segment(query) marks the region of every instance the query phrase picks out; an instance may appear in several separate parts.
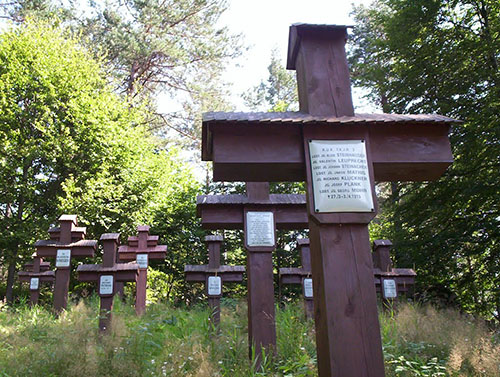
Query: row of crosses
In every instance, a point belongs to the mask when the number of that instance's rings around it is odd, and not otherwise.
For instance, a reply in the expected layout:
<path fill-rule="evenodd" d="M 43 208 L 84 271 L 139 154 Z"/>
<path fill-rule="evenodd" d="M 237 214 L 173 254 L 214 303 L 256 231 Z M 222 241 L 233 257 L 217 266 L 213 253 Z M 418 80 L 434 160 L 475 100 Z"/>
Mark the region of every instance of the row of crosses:
<path fill-rule="evenodd" d="M 136 313 L 142 314 L 146 306 L 147 271 L 149 260 L 165 259 L 167 250 L 166 245 L 158 245 L 159 237 L 150 235 L 148 226 L 138 226 L 138 236 L 130 236 L 127 241 L 127 245 L 120 246 L 120 234 L 116 233 L 103 234 L 100 239 L 103 249 L 102 264 L 84 264 L 77 267 L 78 280 L 98 283 L 98 292 L 101 299 L 101 313 L 99 326 L 102 331 L 109 329 L 112 305 L 114 294 L 123 294 L 123 283 L 128 282 L 136 282 Z M 35 252 L 33 262 L 25 265 L 25 271 L 18 272 L 19 279 L 30 283 L 30 301 L 32 305 L 38 302 L 40 287 L 40 282 L 54 282 L 54 309 L 58 314 L 67 307 L 68 293 L 73 258 L 80 258 L 93 257 L 98 245 L 97 240 L 85 240 L 86 228 L 78 226 L 76 215 L 62 215 L 59 219 L 59 227 L 49 228 L 49 240 L 40 240 L 35 243 Z M 54 258 L 56 271 L 50 271 L 50 263 L 45 261 L 41 258 Z"/>

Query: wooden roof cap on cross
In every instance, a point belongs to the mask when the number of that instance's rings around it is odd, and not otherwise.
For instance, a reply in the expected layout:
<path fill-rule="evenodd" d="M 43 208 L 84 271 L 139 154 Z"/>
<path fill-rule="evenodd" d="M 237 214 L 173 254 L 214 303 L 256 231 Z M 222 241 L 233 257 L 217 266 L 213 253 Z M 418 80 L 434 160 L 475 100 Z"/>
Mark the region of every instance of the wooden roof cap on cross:
<path fill-rule="evenodd" d="M 296 24 L 290 27 L 287 68 L 296 69 L 300 108 L 299 112 L 261 113 L 211 112 L 203 114 L 202 133 L 202 160 L 213 161 L 214 181 L 305 181 L 306 177 L 303 137 L 303 127 L 352 128 L 368 127 L 370 136 L 370 152 L 374 169 L 374 181 L 408 181 L 431 180 L 439 178 L 453 160 L 450 148 L 442 148 L 448 143 L 449 126 L 461 122 L 441 115 L 427 114 L 355 114 L 351 93 L 349 73 L 344 44 L 347 37 L 347 26 Z"/>
<path fill-rule="evenodd" d="M 158 245 L 159 239 L 158 235 L 149 235 L 150 226 L 142 225 L 137 227 L 138 232 L 138 236 L 129 236 L 128 238 L 127 245 L 120 246 L 118 250 L 119 259 L 123 261 L 131 261 L 135 260 L 137 254 L 147 254 L 149 259 L 165 259 L 167 250 L 167 245 Z"/>

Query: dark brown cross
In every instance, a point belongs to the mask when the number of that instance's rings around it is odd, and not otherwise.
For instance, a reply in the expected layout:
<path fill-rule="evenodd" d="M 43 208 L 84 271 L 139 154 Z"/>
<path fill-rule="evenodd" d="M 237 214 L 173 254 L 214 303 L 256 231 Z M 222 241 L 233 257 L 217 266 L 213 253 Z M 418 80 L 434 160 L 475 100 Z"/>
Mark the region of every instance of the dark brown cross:
<path fill-rule="evenodd" d="M 392 303 L 399 295 L 404 294 L 412 296 L 415 283 L 416 272 L 412 269 L 404 268 L 393 268 L 390 256 L 390 250 L 392 246 L 392 242 L 389 240 L 375 240 L 373 243 L 373 253 L 374 273 L 377 292 L 380 292 L 382 298 L 385 304 L 391 304 L 388 306 L 392 306 Z"/>
<path fill-rule="evenodd" d="M 146 304 L 147 278 L 147 268 L 149 264 L 149 260 L 162 260 L 166 259 L 167 245 L 158 245 L 159 236 L 155 235 L 149 235 L 150 226 L 138 226 L 138 236 L 132 236 L 128 237 L 128 245 L 123 245 L 118 248 L 119 260 L 124 261 L 136 261 L 139 266 L 139 274 L 136 286 L 136 304 L 135 302 L 136 313 L 140 315 L 145 312 Z"/>
<path fill-rule="evenodd" d="M 297 243 L 300 249 L 301 263 L 302 267 L 298 268 L 280 268 L 279 275 L 281 284 L 300 284 L 302 288 L 304 300 L 304 305 L 305 315 L 308 320 L 314 318 L 313 295 L 312 279 L 310 255 L 310 244 L 309 239 L 305 238 L 303 239 L 298 239 Z"/>
<path fill-rule="evenodd" d="M 237 266 L 221 265 L 221 245 L 223 241 L 223 237 L 219 235 L 210 235 L 205 237 L 209 252 L 209 265 L 186 265 L 184 270 L 186 277 L 186 281 L 191 282 L 205 282 L 206 292 L 208 296 L 209 306 L 211 310 L 211 315 L 210 319 L 212 325 L 217 332 L 219 331 L 220 317 L 220 299 L 222 296 L 222 284 L 228 282 L 241 282 L 243 279 L 243 274 L 245 271 L 245 266 Z"/>
<path fill-rule="evenodd" d="M 305 196 L 296 194 L 269 194 L 269 183 L 259 182 L 246 182 L 247 195 L 203 195 L 197 197 L 197 213 L 201 218 L 203 227 L 209 229 L 244 229 L 247 254 L 247 263 L 246 267 L 248 282 L 248 329 L 250 357 L 254 346 L 257 366 L 260 362 L 263 347 L 267 354 L 276 350 L 275 312 L 273 278 L 272 252 L 275 248 L 275 229 L 304 229 L 308 227 Z"/>
<path fill-rule="evenodd" d="M 53 283 L 55 279 L 55 272 L 50 270 L 50 262 L 44 262 L 42 258 L 36 256 L 36 254 L 33 254 L 33 262 L 24 264 L 25 271 L 20 271 L 18 274 L 19 280 L 23 282 L 29 282 L 30 286 L 30 305 L 33 306 L 37 304 L 39 299 L 40 289 L 42 282 L 49 283 Z"/>
<path fill-rule="evenodd" d="M 55 258 L 56 262 L 55 284 L 54 291 L 54 308 L 58 313 L 67 307 L 67 303 L 71 269 L 71 259 L 78 258 L 93 257 L 97 246 L 97 241 L 93 240 L 85 240 L 86 228 L 77 226 L 77 215 L 62 215 L 59 219 L 60 227 L 49 229 L 50 240 L 40 240 L 35 243 L 36 253 L 37 257 L 50 258 Z"/>
<path fill-rule="evenodd" d="M 300 107 L 300 112 L 272 113 L 208 113 L 203 116 L 202 159 L 213 161 L 214 181 L 306 181 L 313 281 L 318 369 L 320 376 L 385 376 L 368 229 L 368 224 L 377 212 L 375 181 L 413 181 L 438 179 L 453 161 L 448 135 L 450 125 L 458 121 L 438 115 L 355 114 L 351 94 L 349 71 L 345 51 L 347 26 L 295 24 L 290 29 L 287 69 L 296 69 Z"/>
<path fill-rule="evenodd" d="M 135 263 L 116 263 L 116 256 L 119 243 L 120 233 L 105 233 L 100 238 L 103 248 L 103 253 L 102 264 L 86 264 L 78 266 L 77 271 L 79 280 L 86 282 L 98 282 L 98 293 L 100 297 L 100 307 L 99 328 L 102 333 L 111 330 L 112 308 L 114 295 L 118 292 L 118 284 L 126 282 L 136 282 L 139 274 L 139 265 Z"/>

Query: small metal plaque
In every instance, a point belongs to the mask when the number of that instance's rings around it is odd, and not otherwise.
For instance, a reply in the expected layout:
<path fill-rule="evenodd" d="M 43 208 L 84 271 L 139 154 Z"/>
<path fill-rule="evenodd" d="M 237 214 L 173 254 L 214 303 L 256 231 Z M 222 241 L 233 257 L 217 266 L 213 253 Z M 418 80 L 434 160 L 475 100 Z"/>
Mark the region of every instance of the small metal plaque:
<path fill-rule="evenodd" d="M 209 276 L 208 279 L 208 295 L 211 296 L 220 296 L 222 291 L 222 286 L 221 277 L 217 276 Z"/>
<path fill-rule="evenodd" d="M 70 267 L 71 251 L 70 249 L 59 249 L 57 250 L 56 259 L 56 267 Z"/>
<path fill-rule="evenodd" d="M 147 269 L 148 267 L 148 254 L 137 254 L 136 257 L 136 262 L 139 266 L 139 268 L 143 269 Z"/>
<path fill-rule="evenodd" d="M 261 247 L 263 246 L 272 247 L 275 245 L 274 212 L 250 211 L 246 213 L 246 231 L 247 245 L 251 247 Z"/>
<path fill-rule="evenodd" d="M 39 288 L 39 278 L 35 277 L 37 278 L 31 278 L 30 281 L 30 290 L 38 290 Z"/>
<path fill-rule="evenodd" d="M 312 298 L 313 296 L 313 288 L 312 279 L 310 278 L 306 278 L 303 280 L 304 292 L 304 296 L 307 298 Z"/>
<path fill-rule="evenodd" d="M 100 275 L 99 286 L 99 294 L 102 295 L 108 295 L 113 294 L 113 275 L 102 275 L 101 277 Z"/>
<path fill-rule="evenodd" d="M 374 208 L 367 158 L 366 146 L 363 140 L 310 140 L 309 147 L 315 212 L 321 213 L 326 212 L 372 212 Z"/>
<path fill-rule="evenodd" d="M 396 298 L 397 296 L 397 290 L 396 283 L 394 279 L 384 279 L 383 283 L 384 295 L 385 298 Z"/>

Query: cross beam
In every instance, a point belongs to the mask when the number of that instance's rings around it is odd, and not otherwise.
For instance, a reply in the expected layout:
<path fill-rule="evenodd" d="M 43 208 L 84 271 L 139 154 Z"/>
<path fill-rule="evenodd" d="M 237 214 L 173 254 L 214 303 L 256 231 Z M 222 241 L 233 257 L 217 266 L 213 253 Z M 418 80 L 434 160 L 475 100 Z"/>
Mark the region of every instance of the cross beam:
<path fill-rule="evenodd" d="M 186 265 L 184 270 L 187 282 L 204 282 L 211 312 L 210 320 L 213 327 L 219 333 L 220 315 L 220 299 L 222 296 L 222 284 L 225 282 L 241 282 L 243 279 L 243 274 L 245 271 L 245 266 L 237 266 L 221 265 L 221 245 L 223 241 L 223 237 L 218 235 L 210 235 L 205 237 L 209 252 L 209 265 Z"/>
<path fill-rule="evenodd" d="M 42 258 L 38 257 L 34 253 L 33 258 L 33 262 L 24 264 L 25 271 L 20 271 L 18 274 L 19 280 L 22 282 L 30 282 L 30 305 L 33 306 L 37 304 L 39 299 L 40 289 L 40 283 L 44 282 L 49 283 L 53 283 L 55 279 L 55 272 L 50 270 L 50 262 L 44 262 Z"/>
<path fill-rule="evenodd" d="M 62 215 L 59 219 L 60 227 L 49 229 L 50 240 L 40 240 L 35 243 L 36 255 L 39 257 L 55 258 L 56 262 L 55 284 L 54 291 L 54 308 L 58 313 L 67 307 L 67 301 L 69 288 L 71 268 L 71 259 L 78 258 L 93 257 L 97 246 L 97 241 L 93 240 L 85 240 L 86 228 L 77 226 L 77 215 Z"/>
<path fill-rule="evenodd" d="M 213 161 L 214 180 L 279 181 L 306 181 L 313 279 L 318 369 L 320 376 L 340 376 L 344 377 L 385 376 L 368 229 L 367 225 L 376 214 L 375 181 L 420 180 L 437 179 L 453 161 L 448 135 L 449 128 L 456 120 L 438 115 L 355 114 L 351 94 L 349 72 L 345 50 L 347 26 L 295 24 L 290 29 L 287 68 L 296 70 L 300 105 L 300 111 L 296 113 L 208 113 L 203 116 L 203 130 L 202 159 Z"/>
<path fill-rule="evenodd" d="M 100 309 L 99 328 L 101 332 L 106 332 L 111 329 L 112 309 L 113 300 L 115 293 L 118 293 L 118 283 L 131 282 L 135 282 L 138 277 L 139 266 L 135 263 L 116 263 L 116 257 L 120 234 L 118 233 L 108 233 L 101 235 L 100 240 L 103 246 L 103 264 L 86 264 L 78 266 L 77 271 L 79 280 L 87 282 L 99 282 L 98 291 L 100 298 Z"/>
<path fill-rule="evenodd" d="M 310 257 L 310 244 L 309 239 L 305 238 L 303 239 L 298 239 L 297 243 L 300 249 L 301 261 L 302 267 L 298 268 L 294 267 L 284 268 L 280 268 L 279 272 L 279 276 L 281 284 L 300 284 L 302 287 L 304 302 L 305 315 L 308 320 L 314 318 L 313 296 L 312 285 L 312 277 Z"/>
<path fill-rule="evenodd" d="M 139 266 L 139 274 L 136 285 L 136 302 L 135 306 L 137 315 L 145 312 L 146 304 L 147 278 L 147 268 L 149 264 L 149 260 L 162 260 L 166 259 L 167 245 L 158 245 L 159 236 L 149 234 L 150 228 L 149 226 L 138 226 L 138 236 L 128 236 L 127 245 L 120 246 L 118 250 L 118 256 L 120 261 L 136 261 Z"/>

